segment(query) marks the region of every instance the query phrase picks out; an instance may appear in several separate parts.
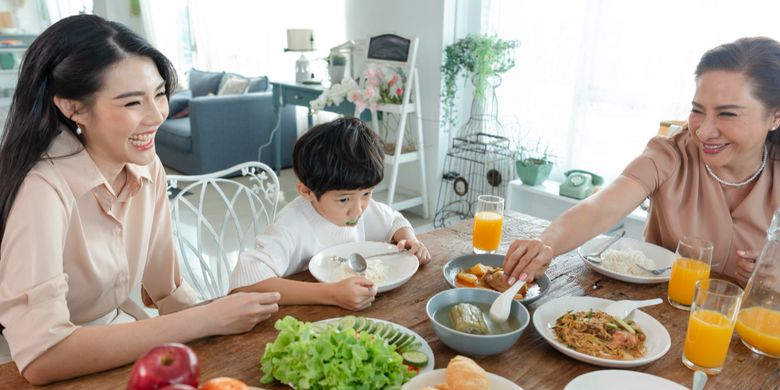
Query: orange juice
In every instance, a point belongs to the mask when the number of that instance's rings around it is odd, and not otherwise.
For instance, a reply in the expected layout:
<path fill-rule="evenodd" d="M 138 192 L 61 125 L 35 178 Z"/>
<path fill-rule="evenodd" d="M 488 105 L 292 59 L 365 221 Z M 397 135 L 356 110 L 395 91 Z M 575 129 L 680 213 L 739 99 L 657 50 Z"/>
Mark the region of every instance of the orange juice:
<path fill-rule="evenodd" d="M 731 337 L 734 329 L 734 324 L 730 322 L 728 317 L 718 312 L 710 310 L 698 310 L 690 315 L 684 347 L 684 356 L 690 361 L 700 367 L 711 368 L 721 367 L 725 361 L 727 354 Z"/>
<path fill-rule="evenodd" d="M 668 290 L 668 297 L 672 300 L 678 303 L 690 306 L 693 301 L 696 282 L 708 278 L 710 273 L 710 266 L 706 263 L 693 259 L 681 257 L 675 260 L 672 267 Z"/>
<path fill-rule="evenodd" d="M 737 331 L 742 340 L 754 347 L 769 355 L 776 357 L 780 357 L 780 311 L 767 309 L 762 307 L 752 307 L 743 310 L 739 313 L 736 326 Z"/>
<path fill-rule="evenodd" d="M 502 230 L 503 216 L 498 213 L 490 211 L 483 211 L 475 214 L 473 234 L 473 248 L 488 252 L 497 250 L 499 246 Z"/>

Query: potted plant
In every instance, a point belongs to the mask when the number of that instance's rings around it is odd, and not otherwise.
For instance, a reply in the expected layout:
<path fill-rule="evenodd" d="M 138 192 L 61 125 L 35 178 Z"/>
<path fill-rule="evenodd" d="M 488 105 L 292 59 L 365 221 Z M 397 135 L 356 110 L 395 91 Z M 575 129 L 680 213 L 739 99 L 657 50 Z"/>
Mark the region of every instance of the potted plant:
<path fill-rule="evenodd" d="M 514 50 L 520 43 L 515 40 L 505 40 L 493 35 L 472 34 L 446 47 L 444 63 L 441 68 L 444 78 L 442 95 L 444 104 L 443 115 L 444 124 L 455 125 L 455 110 L 454 106 L 458 79 L 471 77 L 474 85 L 474 100 L 483 101 L 486 97 L 486 91 L 490 85 L 490 79 L 513 68 L 515 64 Z"/>
<path fill-rule="evenodd" d="M 541 141 L 539 141 L 532 147 L 520 146 L 515 153 L 516 173 L 524 185 L 535 186 L 544 182 L 550 175 L 554 162 L 555 156 L 549 152 L 549 146 L 541 146 Z"/>

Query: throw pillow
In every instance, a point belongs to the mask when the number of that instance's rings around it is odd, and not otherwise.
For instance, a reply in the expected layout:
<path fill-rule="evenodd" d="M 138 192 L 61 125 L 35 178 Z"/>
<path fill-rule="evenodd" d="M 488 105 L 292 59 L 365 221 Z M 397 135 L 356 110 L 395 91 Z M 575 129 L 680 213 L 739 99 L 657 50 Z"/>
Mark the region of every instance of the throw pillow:
<path fill-rule="evenodd" d="M 225 74 L 225 75 L 218 91 L 217 95 L 233 95 L 242 94 L 246 91 L 249 84 L 249 79 L 243 77 L 238 75 L 230 74 Z"/>
<path fill-rule="evenodd" d="M 207 72 L 194 69 L 191 69 L 189 75 L 189 83 L 193 98 L 208 95 L 209 93 L 216 94 L 218 90 L 224 74 L 224 72 Z"/>
<path fill-rule="evenodd" d="M 269 82 L 268 77 L 264 76 L 259 76 L 261 77 L 250 78 L 249 85 L 246 92 L 247 93 L 265 92 L 268 88 Z"/>

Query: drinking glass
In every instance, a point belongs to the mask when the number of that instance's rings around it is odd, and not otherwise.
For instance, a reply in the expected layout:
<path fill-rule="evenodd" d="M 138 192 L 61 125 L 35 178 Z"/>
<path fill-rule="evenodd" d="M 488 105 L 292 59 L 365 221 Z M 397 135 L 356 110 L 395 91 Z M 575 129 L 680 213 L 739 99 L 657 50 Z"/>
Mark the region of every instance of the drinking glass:
<path fill-rule="evenodd" d="M 755 264 L 753 272 L 745 288 L 744 301 L 736 325 L 736 330 L 745 346 L 757 353 L 773 358 L 780 358 L 780 208 L 774 214 L 773 220 L 767 233 L 767 241 Z"/>
<path fill-rule="evenodd" d="M 685 236 L 678 243 L 676 253 L 677 257 L 672 266 L 668 289 L 668 300 L 671 305 L 679 309 L 688 310 L 693 300 L 695 284 L 697 281 L 709 278 L 713 251 L 713 245 L 710 241 L 696 237 L 691 237 Z"/>
<path fill-rule="evenodd" d="M 478 198 L 477 210 L 474 217 L 473 238 L 473 246 L 474 252 L 478 254 L 485 253 L 494 253 L 499 247 L 501 237 L 503 221 L 504 199 L 498 196 L 484 195 L 480 195 Z"/>
<path fill-rule="evenodd" d="M 694 297 L 691 307 L 682 358 L 683 364 L 693 370 L 700 370 L 710 375 L 719 374 L 722 369 L 727 356 L 730 342 L 734 329 L 742 298 L 743 290 L 735 284 L 723 280 L 713 279 L 704 279 L 696 282 Z"/>

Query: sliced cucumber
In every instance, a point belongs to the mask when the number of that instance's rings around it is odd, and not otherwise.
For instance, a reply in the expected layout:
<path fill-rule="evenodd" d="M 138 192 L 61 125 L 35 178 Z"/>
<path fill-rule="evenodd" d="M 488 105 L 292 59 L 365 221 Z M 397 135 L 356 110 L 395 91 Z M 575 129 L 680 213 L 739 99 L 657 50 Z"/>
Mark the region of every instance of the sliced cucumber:
<path fill-rule="evenodd" d="M 404 336 L 404 334 L 396 329 L 388 340 L 388 344 L 397 346 L 398 345 L 398 341 Z"/>
<path fill-rule="evenodd" d="M 396 344 L 397 348 L 398 351 L 402 351 L 416 339 L 410 334 L 404 334 L 403 338 L 399 340 Z"/>
<path fill-rule="evenodd" d="M 339 321 L 339 330 L 343 330 L 354 327 L 357 320 L 356 316 L 349 315 L 344 317 Z"/>
<path fill-rule="evenodd" d="M 366 321 L 367 323 L 367 327 L 365 331 L 370 334 L 374 334 L 378 324 L 375 322 L 371 320 L 367 319 Z"/>
<path fill-rule="evenodd" d="M 383 334 L 385 328 L 385 324 L 377 321 L 376 326 L 371 333 L 377 336 L 381 337 L 381 334 Z"/>
<path fill-rule="evenodd" d="M 428 364 L 429 360 L 427 355 L 421 352 L 417 351 L 409 351 L 402 354 L 403 359 L 406 364 L 420 368 L 424 367 Z"/>
<path fill-rule="evenodd" d="M 355 325 L 355 330 L 358 332 L 364 332 L 367 326 L 367 320 L 363 317 L 357 317 L 357 319 Z"/>
<path fill-rule="evenodd" d="M 400 349 L 402 353 L 408 352 L 415 351 L 419 350 L 422 346 L 421 342 L 417 341 L 415 341 Z"/>

